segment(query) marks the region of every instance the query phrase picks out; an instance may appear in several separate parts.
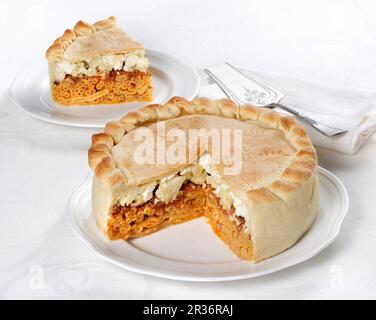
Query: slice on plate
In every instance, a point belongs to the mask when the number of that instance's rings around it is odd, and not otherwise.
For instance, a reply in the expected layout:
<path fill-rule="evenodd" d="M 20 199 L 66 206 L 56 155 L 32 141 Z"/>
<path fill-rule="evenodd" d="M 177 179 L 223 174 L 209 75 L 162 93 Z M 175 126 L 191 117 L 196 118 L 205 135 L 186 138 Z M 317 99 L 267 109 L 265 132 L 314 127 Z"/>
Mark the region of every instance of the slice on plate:
<path fill-rule="evenodd" d="M 128 239 L 144 236 L 173 224 L 184 222 L 197 217 L 206 216 L 214 231 L 240 259 L 257 262 L 279 253 L 293 245 L 310 227 L 315 219 L 318 207 L 317 164 L 316 153 L 303 127 L 294 120 L 266 109 L 249 106 L 238 106 L 226 99 L 216 101 L 202 98 L 191 101 L 176 97 L 164 105 L 151 105 L 125 115 L 120 121 L 107 123 L 105 132 L 93 135 L 89 156 L 89 163 L 94 172 L 92 200 L 94 216 L 98 227 L 111 239 Z M 183 155 L 176 161 L 176 154 Z"/>
<path fill-rule="evenodd" d="M 131 38 L 117 25 L 114 16 L 104 20 L 98 21 L 92 25 L 84 22 L 79 21 L 73 29 L 66 30 L 63 35 L 56 39 L 46 52 L 46 57 L 48 61 L 51 89 L 53 98 L 59 105 L 83 105 L 116 104 L 140 101 L 152 101 L 152 94 L 151 73 L 149 69 L 149 63 L 145 55 L 145 50 L 143 46 Z"/>

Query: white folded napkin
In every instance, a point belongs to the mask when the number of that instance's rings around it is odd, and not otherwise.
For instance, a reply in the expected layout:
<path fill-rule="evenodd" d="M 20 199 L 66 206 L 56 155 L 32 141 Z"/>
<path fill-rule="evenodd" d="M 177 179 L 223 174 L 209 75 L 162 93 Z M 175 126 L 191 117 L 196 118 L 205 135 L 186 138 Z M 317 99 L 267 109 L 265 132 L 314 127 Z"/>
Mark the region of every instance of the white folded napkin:
<path fill-rule="evenodd" d="M 376 92 L 362 89 L 331 87 L 324 84 L 311 82 L 306 80 L 291 78 L 285 76 L 241 70 L 246 74 L 252 78 L 262 82 L 282 92 L 283 96 L 280 103 L 293 108 L 302 114 L 321 122 L 334 127 L 347 129 L 348 132 L 338 136 L 330 137 L 326 137 L 308 125 L 306 125 L 307 130 L 315 146 L 329 149 L 343 153 L 350 154 L 355 153 L 366 140 L 376 129 Z M 226 97 L 225 93 L 215 84 L 211 84 L 200 87 L 199 96 L 215 99 Z M 219 70 L 222 79 L 226 68 L 221 69 L 221 65 L 216 65 L 214 70 Z"/>

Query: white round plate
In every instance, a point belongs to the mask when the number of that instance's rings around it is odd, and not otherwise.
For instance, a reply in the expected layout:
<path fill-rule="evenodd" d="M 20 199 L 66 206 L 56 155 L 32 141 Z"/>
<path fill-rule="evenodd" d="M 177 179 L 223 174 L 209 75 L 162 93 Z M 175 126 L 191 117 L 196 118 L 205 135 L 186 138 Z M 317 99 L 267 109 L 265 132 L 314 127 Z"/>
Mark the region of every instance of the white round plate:
<path fill-rule="evenodd" d="M 300 263 L 314 256 L 334 241 L 339 232 L 341 224 L 347 212 L 349 202 L 346 189 L 337 177 L 323 168 L 319 168 L 318 172 L 319 180 L 320 206 L 318 215 L 312 227 L 293 247 L 273 257 L 256 264 L 251 264 L 237 258 L 220 239 L 215 236 L 207 222 L 202 218 L 171 227 L 142 238 L 135 239 L 130 241 L 109 241 L 99 231 L 96 226 L 91 213 L 91 174 L 87 179 L 72 196 L 69 203 L 69 214 L 71 223 L 77 235 L 100 256 L 110 262 L 125 269 L 144 274 L 170 279 L 190 281 L 226 281 L 257 277 L 275 272 Z"/>
<path fill-rule="evenodd" d="M 64 107 L 56 105 L 53 101 L 50 91 L 47 63 L 41 64 L 33 64 L 21 71 L 15 79 L 10 88 L 12 100 L 27 113 L 31 116 L 42 120 L 58 124 L 64 125 L 84 127 L 104 127 L 107 122 L 113 120 L 117 120 L 123 116 L 126 112 L 134 110 L 144 105 L 152 103 L 163 103 L 173 96 L 182 96 L 188 100 L 192 99 L 197 95 L 200 84 L 200 78 L 195 68 L 189 66 L 176 57 L 153 50 L 147 48 L 146 55 L 149 60 L 152 74 L 153 74 L 152 81 L 154 89 L 154 101 L 146 103 L 136 103 L 117 105 L 102 106 Z"/>

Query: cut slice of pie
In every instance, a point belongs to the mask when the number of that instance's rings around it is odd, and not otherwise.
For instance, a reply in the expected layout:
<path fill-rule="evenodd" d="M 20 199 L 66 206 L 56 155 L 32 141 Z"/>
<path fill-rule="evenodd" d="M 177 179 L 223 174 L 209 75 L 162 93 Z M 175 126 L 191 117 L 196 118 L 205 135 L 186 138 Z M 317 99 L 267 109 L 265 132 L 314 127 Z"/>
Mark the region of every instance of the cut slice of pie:
<path fill-rule="evenodd" d="M 143 46 L 131 38 L 117 25 L 114 16 L 105 20 L 99 21 L 91 25 L 80 20 L 73 29 L 66 30 L 63 35 L 55 40 L 46 53 L 47 60 L 48 58 L 50 82 L 53 99 L 60 105 L 83 105 L 116 104 L 140 101 L 152 101 L 152 86 L 148 60 L 145 56 L 145 50 Z"/>
<path fill-rule="evenodd" d="M 317 165 L 316 153 L 304 128 L 294 120 L 266 109 L 249 106 L 238 106 L 226 99 L 216 101 L 203 98 L 187 101 L 176 96 L 164 105 L 151 105 L 126 115 L 119 122 L 111 122 L 106 125 L 105 132 L 93 135 L 91 147 L 88 154 L 90 166 L 94 172 L 92 195 L 93 213 L 98 227 L 111 239 L 130 239 L 147 235 L 170 225 L 184 222 L 202 216 L 206 216 L 214 231 L 231 249 L 239 258 L 257 262 L 279 253 L 293 245 L 310 227 L 316 216 L 318 206 Z M 215 140 L 216 132 L 227 135 L 226 139 Z M 180 152 L 182 161 L 171 161 Z M 212 134 L 209 139 L 203 139 L 205 132 Z M 213 142 L 220 141 L 220 146 Z M 159 153 L 161 147 L 165 152 Z"/>

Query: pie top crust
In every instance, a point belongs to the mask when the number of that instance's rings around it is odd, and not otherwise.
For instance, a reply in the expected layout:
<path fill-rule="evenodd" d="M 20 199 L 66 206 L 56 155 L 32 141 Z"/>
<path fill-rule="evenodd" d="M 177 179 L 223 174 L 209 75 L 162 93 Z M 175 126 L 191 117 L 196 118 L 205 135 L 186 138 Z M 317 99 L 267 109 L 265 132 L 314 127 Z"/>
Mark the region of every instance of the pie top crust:
<path fill-rule="evenodd" d="M 221 162 L 211 164 L 212 169 L 219 173 L 230 189 L 242 192 L 269 184 L 282 174 L 283 169 L 287 167 L 295 153 L 295 149 L 288 142 L 281 131 L 262 127 L 256 124 L 212 115 L 200 115 L 194 114 L 167 120 L 164 127 L 167 133 L 170 129 L 177 128 L 187 136 L 183 141 L 189 142 L 189 130 L 194 129 L 198 130 L 205 128 L 208 132 L 212 129 L 225 129 L 232 133 L 237 129 L 242 130 L 242 147 L 237 160 L 242 163 L 240 174 L 225 175 L 226 166 Z M 139 185 L 153 181 L 158 178 L 172 174 L 182 169 L 188 164 L 192 164 L 205 152 L 212 153 L 210 144 L 201 145 L 201 149 L 187 143 L 185 161 L 177 164 L 161 163 L 157 165 L 146 166 L 134 160 L 133 156 L 139 143 L 136 138 L 138 132 L 137 128 L 124 136 L 119 143 L 112 148 L 112 156 L 120 170 L 125 173 L 129 184 Z M 223 161 L 229 166 L 235 161 L 230 151 L 234 152 L 233 140 L 223 139 L 219 148 L 223 150 L 229 150 L 228 154 L 223 153 L 222 157 L 227 157 Z M 147 126 L 153 134 L 154 149 L 152 155 L 157 154 L 157 141 L 158 131 L 156 122 Z M 166 139 L 165 144 L 166 149 L 176 142 L 175 139 Z M 163 132 L 159 132 L 159 136 L 163 137 Z"/>
<path fill-rule="evenodd" d="M 112 16 L 104 20 L 97 21 L 92 25 L 82 21 L 78 22 L 73 29 L 67 29 L 62 36 L 56 39 L 46 52 L 46 58 L 50 61 L 54 61 L 65 60 L 71 62 L 83 61 L 92 57 L 100 55 L 123 53 L 128 53 L 134 51 L 144 51 L 144 47 L 126 34 L 121 28 L 117 26 L 115 17 Z"/>
<path fill-rule="evenodd" d="M 258 108 L 248 105 L 240 107 L 228 99 L 212 100 L 205 98 L 199 98 L 192 101 L 188 101 L 179 97 L 174 97 L 164 105 L 149 105 L 135 112 L 130 112 L 119 121 L 110 122 L 106 125 L 104 133 L 100 133 L 92 135 L 92 144 L 88 154 L 89 164 L 95 173 L 96 177 L 112 188 L 119 184 L 140 184 L 175 171 L 185 165 L 172 166 L 167 164 L 147 167 L 140 165 L 133 161 L 131 156 L 135 148 L 134 135 L 134 129 L 146 125 L 155 132 L 155 122 L 166 120 L 166 124 L 172 126 L 177 125 L 184 130 L 203 127 L 210 128 L 241 128 L 253 134 L 243 134 L 243 165 L 241 174 L 224 176 L 226 182 L 236 190 L 255 196 L 260 196 L 271 193 L 281 196 L 293 190 L 310 177 L 315 170 L 317 162 L 316 152 L 303 126 L 291 118 L 280 115 L 267 109 Z M 224 165 L 217 164 L 214 169 L 220 172 L 224 170 Z M 183 121 L 178 120 L 181 116 L 186 116 Z M 199 115 L 208 115 L 205 119 Z M 188 162 L 195 160 L 190 158 Z"/>

